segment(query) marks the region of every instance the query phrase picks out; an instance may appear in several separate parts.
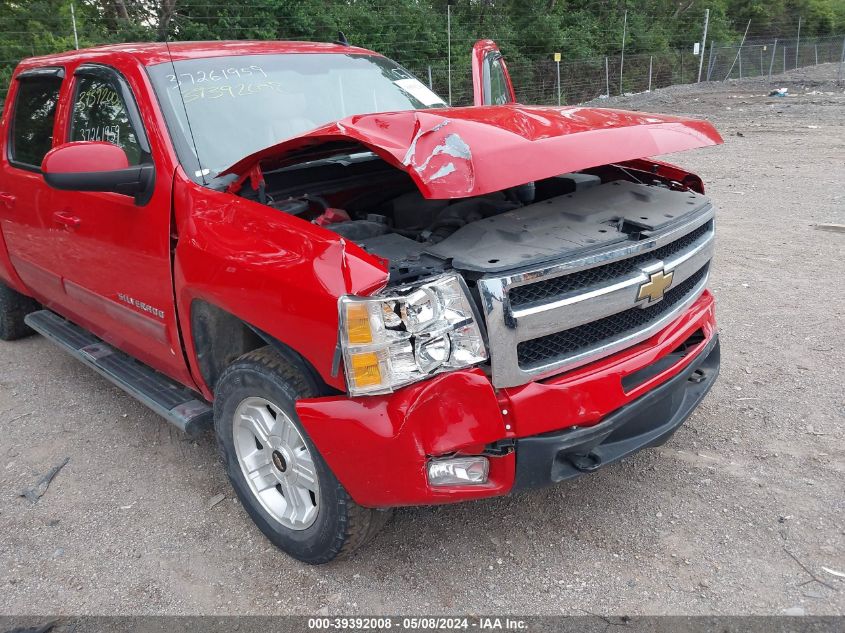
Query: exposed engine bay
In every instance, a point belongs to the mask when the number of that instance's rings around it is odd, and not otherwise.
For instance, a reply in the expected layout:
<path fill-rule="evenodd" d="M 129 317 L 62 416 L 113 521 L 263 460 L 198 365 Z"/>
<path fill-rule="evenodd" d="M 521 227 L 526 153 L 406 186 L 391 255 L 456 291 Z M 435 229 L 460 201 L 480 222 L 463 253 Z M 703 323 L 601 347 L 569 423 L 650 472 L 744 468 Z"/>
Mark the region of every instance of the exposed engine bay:
<path fill-rule="evenodd" d="M 391 283 L 405 282 L 455 269 L 470 280 L 491 273 L 517 269 L 602 248 L 612 244 L 646 239 L 710 205 L 707 197 L 696 191 L 695 183 L 676 182 L 651 172 L 614 164 L 564 175 L 477 197 L 445 200 L 425 199 L 408 176 L 367 151 L 263 173 L 266 181 L 259 190 L 242 190 L 240 194 L 329 229 L 389 262 Z"/>

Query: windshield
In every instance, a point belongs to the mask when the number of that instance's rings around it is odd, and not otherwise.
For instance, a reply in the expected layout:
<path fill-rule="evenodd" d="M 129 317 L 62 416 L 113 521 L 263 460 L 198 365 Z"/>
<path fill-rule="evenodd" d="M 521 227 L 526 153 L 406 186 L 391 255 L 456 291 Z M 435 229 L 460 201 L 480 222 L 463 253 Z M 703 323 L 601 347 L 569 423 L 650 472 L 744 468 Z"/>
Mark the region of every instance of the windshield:
<path fill-rule="evenodd" d="M 247 155 L 322 125 L 355 114 L 443 107 L 446 103 L 397 63 L 379 56 L 354 54 L 279 54 L 270 55 L 231 56 L 162 63 L 148 69 L 181 161 L 190 175 L 198 180 L 208 180 Z"/>

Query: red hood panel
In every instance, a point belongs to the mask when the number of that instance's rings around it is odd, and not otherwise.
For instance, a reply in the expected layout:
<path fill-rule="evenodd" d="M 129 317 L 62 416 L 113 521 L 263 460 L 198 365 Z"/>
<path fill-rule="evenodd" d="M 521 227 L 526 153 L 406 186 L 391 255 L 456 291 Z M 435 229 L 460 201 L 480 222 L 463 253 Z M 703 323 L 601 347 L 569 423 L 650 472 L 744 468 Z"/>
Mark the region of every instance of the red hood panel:
<path fill-rule="evenodd" d="M 722 143 L 721 137 L 710 123 L 697 119 L 607 109 L 572 107 L 533 107 L 506 105 L 356 115 L 318 128 L 255 153 L 239 161 L 223 173 L 235 173 L 244 178 L 260 162 L 267 161 L 277 167 L 318 158 L 322 145 L 329 143 L 360 143 L 410 175 L 426 198 L 454 198 L 480 195 L 557 175 L 611 163 L 665 154 Z"/>

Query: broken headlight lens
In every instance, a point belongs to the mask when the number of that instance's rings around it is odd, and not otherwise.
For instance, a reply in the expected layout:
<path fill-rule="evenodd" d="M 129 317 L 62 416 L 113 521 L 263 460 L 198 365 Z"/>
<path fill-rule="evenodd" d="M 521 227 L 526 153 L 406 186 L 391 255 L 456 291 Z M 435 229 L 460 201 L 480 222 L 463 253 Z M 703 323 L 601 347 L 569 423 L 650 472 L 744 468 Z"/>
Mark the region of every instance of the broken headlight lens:
<path fill-rule="evenodd" d="M 456 275 L 445 275 L 417 285 L 390 289 L 374 297 L 345 296 L 340 299 L 340 320 L 341 340 L 348 390 L 351 395 L 388 393 L 398 387 L 419 381 L 437 373 L 467 367 L 485 361 L 488 357 L 479 319 L 463 279 Z"/>

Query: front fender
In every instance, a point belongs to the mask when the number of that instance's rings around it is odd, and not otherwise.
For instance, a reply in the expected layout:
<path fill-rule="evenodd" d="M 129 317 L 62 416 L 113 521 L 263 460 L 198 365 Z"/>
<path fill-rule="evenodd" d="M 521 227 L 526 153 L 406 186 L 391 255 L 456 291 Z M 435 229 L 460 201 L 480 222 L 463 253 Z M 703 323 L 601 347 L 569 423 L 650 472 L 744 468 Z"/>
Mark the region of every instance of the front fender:
<path fill-rule="evenodd" d="M 388 272 L 383 262 L 335 234 L 297 218 L 229 193 L 211 190 L 193 183 L 180 170 L 175 187 L 175 216 L 178 238 L 174 261 L 175 293 L 182 334 L 192 372 L 206 397 L 211 398 L 212 385 L 205 385 L 197 366 L 190 321 L 191 305 L 197 298 L 212 304 L 266 333 L 302 355 L 316 370 L 325 383 L 337 389 L 346 390 L 342 374 L 331 376 L 338 329 L 337 299 L 344 294 L 370 294 L 387 284 Z"/>

